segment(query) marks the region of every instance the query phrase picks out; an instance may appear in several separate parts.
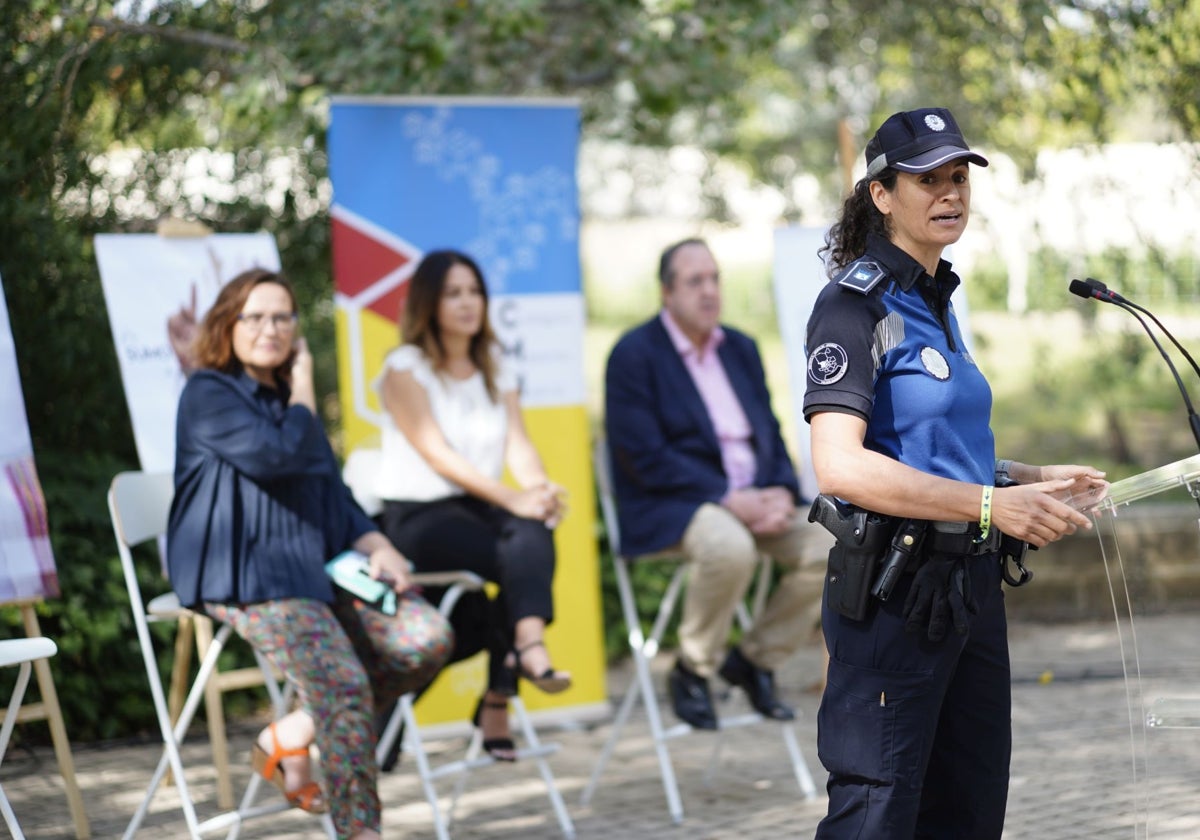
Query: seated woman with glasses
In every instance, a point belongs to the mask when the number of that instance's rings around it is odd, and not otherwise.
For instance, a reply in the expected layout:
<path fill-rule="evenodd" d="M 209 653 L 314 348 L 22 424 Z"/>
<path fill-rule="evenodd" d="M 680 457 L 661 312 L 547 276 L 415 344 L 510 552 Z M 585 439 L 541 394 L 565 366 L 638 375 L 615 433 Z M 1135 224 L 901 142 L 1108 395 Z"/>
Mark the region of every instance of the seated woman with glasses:
<path fill-rule="evenodd" d="M 467 569 L 499 585 L 500 596 L 492 602 L 486 644 L 490 659 L 488 688 L 476 712 L 475 724 L 482 729 L 485 749 L 498 761 L 516 759 L 507 716 L 508 699 L 516 690 L 516 675 L 549 694 L 568 689 L 571 675 L 554 668 L 543 642 L 543 632 L 554 616 L 551 589 L 555 565 L 553 530 L 565 513 L 565 490 L 550 480 L 523 424 L 515 375 L 504 364 L 488 319 L 486 287 L 479 266 L 462 252 L 443 250 L 427 253 L 411 277 L 402 320 L 403 344 L 388 355 L 377 385 L 387 415 L 382 434 L 383 462 L 376 490 L 385 503 L 382 527 L 395 544 L 413 558 L 418 572 Z M 460 604 L 450 620 L 468 636 L 471 617 Z M 500 481 L 506 464 L 521 490 Z"/>
<path fill-rule="evenodd" d="M 297 708 L 259 733 L 252 751 L 255 769 L 278 787 L 293 805 L 317 813 L 330 808 L 338 838 L 379 839 L 382 813 L 377 790 L 373 709 L 429 682 L 451 652 L 453 633 L 437 611 L 408 588 L 409 564 L 352 500 L 316 413 L 311 354 L 297 332 L 295 295 L 282 275 L 255 268 L 237 276 L 223 288 L 200 326 L 192 353 L 198 366 L 181 394 L 177 423 L 174 497 L 168 528 L 168 563 L 171 582 L 182 604 L 224 621 L 273 662 L 297 690 Z M 348 548 L 367 556 L 371 577 L 389 584 L 397 594 L 397 608 L 391 616 L 330 585 L 324 563 Z M 324 792 L 313 779 L 308 748 L 316 743 L 323 763 Z"/>

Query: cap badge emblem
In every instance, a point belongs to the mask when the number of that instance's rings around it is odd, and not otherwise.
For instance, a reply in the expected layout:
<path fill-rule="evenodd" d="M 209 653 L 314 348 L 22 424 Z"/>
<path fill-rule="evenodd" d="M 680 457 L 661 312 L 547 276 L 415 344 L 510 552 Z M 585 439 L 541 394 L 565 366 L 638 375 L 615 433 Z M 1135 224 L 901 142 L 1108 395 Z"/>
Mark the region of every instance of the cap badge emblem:
<path fill-rule="evenodd" d="M 928 114 L 924 119 L 925 124 L 933 131 L 943 131 L 946 127 L 946 123 L 941 117 L 935 114 Z"/>

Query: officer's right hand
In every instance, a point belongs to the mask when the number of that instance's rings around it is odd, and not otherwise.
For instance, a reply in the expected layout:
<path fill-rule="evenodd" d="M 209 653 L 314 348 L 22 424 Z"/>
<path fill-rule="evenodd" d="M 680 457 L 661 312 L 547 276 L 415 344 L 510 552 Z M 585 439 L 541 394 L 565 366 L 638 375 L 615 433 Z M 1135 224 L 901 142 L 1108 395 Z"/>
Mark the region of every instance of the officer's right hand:
<path fill-rule="evenodd" d="M 1039 548 L 1074 532 L 1079 528 L 1091 529 L 1093 523 L 1087 516 L 1059 499 L 1075 484 L 1076 478 L 1066 478 L 994 489 L 992 506 L 992 524 L 1005 534 L 1025 541 Z"/>

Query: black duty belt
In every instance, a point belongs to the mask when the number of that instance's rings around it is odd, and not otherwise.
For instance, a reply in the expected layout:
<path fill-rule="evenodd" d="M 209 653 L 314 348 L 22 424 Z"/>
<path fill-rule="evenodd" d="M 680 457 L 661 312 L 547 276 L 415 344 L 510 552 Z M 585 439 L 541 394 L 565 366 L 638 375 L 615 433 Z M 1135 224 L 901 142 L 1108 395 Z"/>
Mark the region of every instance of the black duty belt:
<path fill-rule="evenodd" d="M 985 539 L 980 540 L 980 526 L 973 522 L 932 522 L 925 538 L 925 550 L 940 553 L 968 556 L 976 556 L 994 553 L 999 550 L 1002 535 L 998 528 L 992 527 Z"/>

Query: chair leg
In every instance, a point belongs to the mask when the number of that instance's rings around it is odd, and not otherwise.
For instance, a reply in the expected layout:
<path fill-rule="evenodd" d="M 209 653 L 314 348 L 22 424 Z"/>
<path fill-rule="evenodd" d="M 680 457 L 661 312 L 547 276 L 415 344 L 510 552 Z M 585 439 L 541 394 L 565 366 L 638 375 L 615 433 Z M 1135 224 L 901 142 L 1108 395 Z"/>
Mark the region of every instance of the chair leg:
<path fill-rule="evenodd" d="M 178 720 L 188 689 L 188 680 L 192 655 L 192 646 L 195 636 L 193 618 L 191 612 L 185 612 L 179 616 L 174 649 L 174 655 L 168 695 L 169 716 L 172 724 Z M 174 780 L 169 770 L 163 781 L 164 785 L 170 786 Z"/>
<path fill-rule="evenodd" d="M 580 797 L 580 804 L 585 807 L 589 804 L 605 768 L 614 750 L 621 733 L 630 715 L 635 702 L 639 698 L 641 685 L 639 680 L 635 678 L 629 685 L 626 690 L 620 706 L 611 726 L 609 735 L 605 742 L 600 755 L 594 767 L 590 778 Z"/>
<path fill-rule="evenodd" d="M 27 661 L 20 663 L 17 681 L 12 693 L 2 727 L 0 727 L 0 762 L 2 762 L 11 736 L 30 677 L 32 668 L 31 663 Z M 14 839 L 23 840 L 23 835 L 7 797 L 0 787 L 0 811 Z"/>
<path fill-rule="evenodd" d="M 635 676 L 627 688 L 611 727 L 609 736 L 594 767 L 588 783 L 581 795 L 581 805 L 588 805 L 637 700 L 641 698 L 648 717 L 653 716 L 660 721 L 657 726 L 651 725 L 651 733 L 657 748 L 660 740 L 665 739 L 651 679 L 649 694 L 645 689 L 646 684 L 641 677 L 641 660 L 645 660 L 648 673 L 648 660 L 656 654 L 659 641 L 668 621 L 679 592 L 682 579 L 678 572 L 669 583 L 649 638 L 644 635 L 632 596 L 626 601 L 622 580 L 628 583 L 623 561 L 614 560 L 622 565 L 617 569 L 618 589 L 628 630 L 628 642 L 635 665 Z M 630 613 L 634 616 L 631 624 Z"/>
<path fill-rule="evenodd" d="M 683 808 L 673 767 L 666 745 L 666 737 L 654 688 L 648 657 L 655 654 L 685 577 L 685 566 L 678 569 L 669 584 L 649 639 L 643 639 L 627 563 L 621 558 L 614 557 L 614 565 L 622 609 L 630 632 L 630 644 L 635 664 L 635 677 L 639 685 L 660 768 L 669 813 L 673 822 L 679 824 L 683 819 Z"/>
<path fill-rule="evenodd" d="M 413 694 L 405 694 L 399 699 L 397 710 L 393 715 L 393 721 L 389 721 L 388 728 L 391 729 L 396 716 L 401 714 L 404 725 L 407 750 L 413 754 L 426 798 L 430 805 L 437 840 L 450 840 L 448 829 L 439 805 L 437 793 L 433 783 L 433 773 L 422 743 L 413 707 Z M 379 747 L 384 746 L 382 739 Z M 395 728 L 399 728 L 398 722 Z"/>
<path fill-rule="evenodd" d="M 24 840 L 24 836 L 17 821 L 8 799 L 4 792 L 2 787 L 0 787 L 0 811 L 8 827 L 13 840 Z"/>
<path fill-rule="evenodd" d="M 33 668 L 45 712 L 57 761 L 65 786 L 69 809 L 72 815 L 77 840 L 88 840 L 91 835 L 90 828 L 79 787 L 75 776 L 73 759 L 49 662 L 43 659 L 33 661 Z M 22 620 L 27 638 L 35 638 L 43 635 L 33 605 L 25 602 L 21 607 Z"/>
<path fill-rule="evenodd" d="M 51 737 L 59 769 L 64 781 L 69 806 L 73 819 L 77 840 L 88 840 L 91 835 L 79 787 L 75 776 L 73 760 L 67 735 L 48 660 L 39 660 L 32 663 L 37 680 L 43 704 L 46 708 Z"/>
<path fill-rule="evenodd" d="M 398 700 L 376 744 L 376 756 L 377 764 L 382 767 L 390 753 L 401 731 L 405 726 L 405 715 Z"/>
<path fill-rule="evenodd" d="M 812 776 L 797 742 L 794 725 L 786 722 L 781 725 L 784 742 L 790 758 L 797 781 L 806 801 L 814 801 L 817 797 L 817 790 Z"/>
<path fill-rule="evenodd" d="M 225 811 L 234 807 L 234 797 L 232 783 L 230 776 L 230 765 L 222 696 L 218 677 L 216 674 L 205 683 L 204 695 L 210 742 L 217 779 L 218 805 Z M 193 617 L 198 658 L 203 660 L 213 639 L 213 623 L 211 618 L 197 614 Z"/>
<path fill-rule="evenodd" d="M 169 718 L 153 648 L 145 624 L 138 625 L 139 635 L 145 632 L 145 637 L 140 640 L 164 743 L 163 752 L 140 806 L 126 829 L 123 840 L 131 840 L 136 834 L 147 813 L 155 792 L 161 783 L 169 766 L 174 776 L 190 837 L 199 837 L 199 824 L 184 775 L 179 746 L 185 736 L 214 671 L 219 654 L 232 631 L 230 625 L 223 625 L 207 645 L 198 674 L 184 703 L 178 720 L 173 722 Z M 141 605 L 136 603 L 135 608 L 140 609 Z"/>
<path fill-rule="evenodd" d="M 724 741 L 725 731 L 719 730 L 713 739 L 713 748 L 702 780 L 704 787 L 711 787 L 716 775 L 716 771 L 720 761 L 720 756 Z"/>
<path fill-rule="evenodd" d="M 186 612 L 179 617 L 175 643 L 174 656 L 168 700 L 171 721 L 177 721 L 187 692 L 194 635 L 193 615 Z"/>
<path fill-rule="evenodd" d="M 572 840 L 575 836 L 575 829 L 558 788 L 545 756 L 539 755 L 535 761 L 546 787 L 548 797 L 554 810 L 565 838 Z M 514 712 L 526 743 L 534 750 L 540 750 L 541 744 L 528 716 L 523 702 L 519 696 L 514 696 L 511 701 Z"/>

